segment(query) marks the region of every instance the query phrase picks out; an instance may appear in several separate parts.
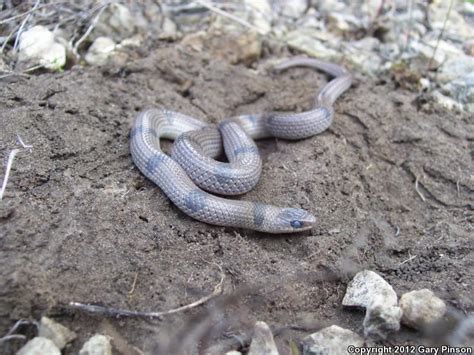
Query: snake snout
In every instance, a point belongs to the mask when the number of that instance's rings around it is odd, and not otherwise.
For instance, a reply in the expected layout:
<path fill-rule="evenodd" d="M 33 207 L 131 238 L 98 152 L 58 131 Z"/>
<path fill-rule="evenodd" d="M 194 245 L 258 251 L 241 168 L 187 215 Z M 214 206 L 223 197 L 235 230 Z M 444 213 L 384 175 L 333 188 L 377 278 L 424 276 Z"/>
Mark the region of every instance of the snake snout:
<path fill-rule="evenodd" d="M 285 208 L 281 210 L 278 216 L 278 220 L 279 220 L 286 230 L 286 232 L 298 232 L 308 230 L 312 228 L 316 223 L 316 218 L 311 214 L 307 211 L 302 209 L 296 208 Z"/>
<path fill-rule="evenodd" d="M 290 223 L 291 227 L 293 228 L 295 232 L 298 231 L 302 231 L 311 229 L 316 223 L 316 219 L 314 216 L 307 212 L 303 210 L 305 212 L 303 216 L 302 216 L 297 219 L 292 220 Z"/>

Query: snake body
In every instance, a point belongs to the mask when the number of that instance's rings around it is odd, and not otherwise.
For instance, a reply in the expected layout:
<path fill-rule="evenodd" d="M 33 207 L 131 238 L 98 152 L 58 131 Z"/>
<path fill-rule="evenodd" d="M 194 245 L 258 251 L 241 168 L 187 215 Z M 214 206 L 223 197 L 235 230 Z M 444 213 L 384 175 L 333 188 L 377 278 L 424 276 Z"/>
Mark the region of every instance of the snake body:
<path fill-rule="evenodd" d="M 322 70 L 335 77 L 318 93 L 313 109 L 299 113 L 267 113 L 243 115 L 227 119 L 215 127 L 187 115 L 163 109 L 148 109 L 140 112 L 134 122 L 130 137 L 130 145 L 132 158 L 135 164 L 144 175 L 158 185 L 177 207 L 193 218 L 211 224 L 250 229 L 270 233 L 290 233 L 311 229 L 316 222 L 316 218 L 306 210 L 295 208 L 283 208 L 257 202 L 228 199 L 216 196 L 203 190 L 221 194 L 235 195 L 243 193 L 253 188 L 258 181 L 261 173 L 262 163 L 254 139 L 273 137 L 288 139 L 302 139 L 322 132 L 330 126 L 334 115 L 333 103 L 352 83 L 352 76 L 341 66 L 309 58 L 296 58 L 284 62 L 276 67 L 277 72 L 295 66 L 307 66 Z M 171 158 L 160 149 L 161 138 L 175 140 Z M 229 164 L 214 160 L 224 148 Z"/>

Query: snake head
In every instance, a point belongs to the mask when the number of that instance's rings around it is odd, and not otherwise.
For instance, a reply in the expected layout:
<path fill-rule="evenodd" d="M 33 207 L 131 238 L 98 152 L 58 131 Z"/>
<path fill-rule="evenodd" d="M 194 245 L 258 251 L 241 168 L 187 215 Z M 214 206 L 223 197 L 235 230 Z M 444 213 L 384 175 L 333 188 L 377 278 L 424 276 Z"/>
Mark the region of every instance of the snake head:
<path fill-rule="evenodd" d="M 286 233 L 291 233 L 303 231 L 311 229 L 316 223 L 316 218 L 306 210 L 295 208 L 282 208 L 276 217 L 276 222 L 280 228 L 279 232 Z"/>

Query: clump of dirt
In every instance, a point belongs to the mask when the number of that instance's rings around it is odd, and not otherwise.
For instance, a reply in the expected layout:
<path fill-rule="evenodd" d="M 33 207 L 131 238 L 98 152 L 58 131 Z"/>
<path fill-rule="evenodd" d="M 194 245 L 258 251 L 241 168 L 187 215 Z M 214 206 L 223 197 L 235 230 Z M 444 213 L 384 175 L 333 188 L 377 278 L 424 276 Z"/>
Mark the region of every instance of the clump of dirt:
<path fill-rule="evenodd" d="M 357 77 L 352 88 L 337 101 L 334 124 L 322 135 L 295 142 L 272 139 L 257 142 L 264 158 L 263 176 L 256 189 L 241 198 L 280 205 L 306 208 L 318 217 L 318 225 L 309 234 L 273 236 L 252 231 L 212 226 L 191 219 L 173 206 L 163 193 L 134 167 L 128 147 L 130 125 L 137 112 L 149 106 L 163 106 L 213 123 L 231 115 L 275 110 L 300 111 L 310 108 L 317 90 L 328 78 L 308 68 L 297 68 L 275 75 L 225 63 L 175 45 L 160 47 L 120 68 L 73 68 L 65 73 L 12 78 L 1 90 L 0 113 L 1 121 L 0 150 L 3 157 L 14 147 L 17 132 L 34 149 L 17 154 L 5 197 L 0 204 L 0 286 L 0 334 L 4 334 L 16 319 L 49 315 L 69 327 L 80 335 L 64 353 L 74 353 L 93 332 L 113 333 L 115 348 L 124 354 L 136 347 L 146 352 L 155 351 L 182 326 L 189 332 L 190 317 L 182 312 L 154 324 L 132 319 L 107 319 L 74 311 L 66 306 L 72 301 L 148 311 L 172 309 L 211 293 L 220 276 L 216 263 L 226 271 L 225 294 L 238 296 L 215 302 L 228 313 L 225 330 L 248 335 L 255 320 L 265 320 L 276 328 L 291 324 L 312 327 L 333 324 L 360 331 L 364 312 L 343 311 L 341 304 L 348 278 L 361 269 L 372 269 L 387 279 L 398 293 L 428 287 L 453 307 L 464 312 L 472 311 L 472 229 L 474 205 L 471 150 L 474 137 L 474 125 L 466 115 L 450 113 L 431 106 L 418 107 L 415 95 L 388 82 Z M 275 339 L 282 349 L 288 348 L 288 339 L 302 339 L 309 331 L 280 331 Z M 406 332 L 394 334 L 391 343 L 420 342 L 419 334 Z M 232 338 L 207 339 L 210 344 L 227 344 Z M 195 308 L 190 314 L 201 316 L 206 309 Z"/>

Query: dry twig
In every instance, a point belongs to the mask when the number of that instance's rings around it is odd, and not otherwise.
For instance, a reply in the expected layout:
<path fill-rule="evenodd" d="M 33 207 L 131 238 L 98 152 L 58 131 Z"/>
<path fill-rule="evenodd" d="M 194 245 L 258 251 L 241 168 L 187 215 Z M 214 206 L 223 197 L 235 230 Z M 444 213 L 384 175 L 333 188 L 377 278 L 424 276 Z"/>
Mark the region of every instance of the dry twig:
<path fill-rule="evenodd" d="M 72 50 L 77 59 L 78 57 L 79 59 L 78 49 L 79 47 L 85 40 L 90 34 L 97 24 L 98 21 L 104 11 L 111 3 L 112 2 L 106 2 L 100 5 L 99 10 L 99 11 L 92 21 L 85 33 L 79 39 L 72 47 Z"/>
<path fill-rule="evenodd" d="M 36 324 L 35 322 L 27 321 L 29 320 L 19 319 L 7 333 L 6 335 L 0 338 L 0 344 L 7 341 L 15 339 L 24 340 L 26 340 L 26 336 L 19 334 L 14 334 L 18 329 L 21 326 L 27 324 Z"/>
<path fill-rule="evenodd" d="M 424 202 L 426 202 L 426 198 L 424 196 L 421 192 L 419 188 L 419 179 L 420 178 L 416 177 L 415 184 L 415 189 L 417 193 L 423 201 Z"/>
<path fill-rule="evenodd" d="M 125 309 L 119 309 L 95 305 L 86 304 L 75 302 L 70 302 L 68 306 L 89 313 L 100 314 L 111 317 L 134 317 L 155 319 L 159 319 L 165 316 L 189 310 L 199 306 L 207 302 L 221 294 L 223 290 L 222 286 L 225 278 L 224 272 L 221 266 L 217 265 L 219 268 L 221 274 L 221 278 L 218 284 L 214 288 L 212 293 L 196 301 L 181 307 L 165 311 L 151 312 L 127 310 Z"/>
<path fill-rule="evenodd" d="M 412 255 L 414 256 L 411 256 L 407 259 L 399 263 L 399 267 L 400 266 L 412 260 L 418 256 L 416 255 Z"/>

